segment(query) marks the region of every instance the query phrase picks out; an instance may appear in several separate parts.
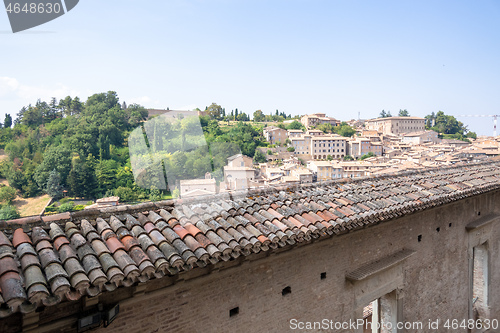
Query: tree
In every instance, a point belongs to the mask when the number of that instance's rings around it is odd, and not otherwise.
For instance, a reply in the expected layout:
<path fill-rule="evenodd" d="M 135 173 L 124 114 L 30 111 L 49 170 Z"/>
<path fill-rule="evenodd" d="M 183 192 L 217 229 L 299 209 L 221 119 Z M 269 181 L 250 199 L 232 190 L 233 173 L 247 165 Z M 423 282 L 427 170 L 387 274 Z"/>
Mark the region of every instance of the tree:
<path fill-rule="evenodd" d="M 127 120 L 127 123 L 131 126 L 129 127 L 133 128 L 137 127 L 140 123 L 141 122 L 147 119 L 148 115 L 148 111 L 144 107 L 137 104 L 132 104 L 130 105 L 124 109 Z"/>
<path fill-rule="evenodd" d="M 433 112 L 429 115 L 425 116 L 426 121 L 425 122 L 426 129 L 430 129 L 431 127 L 435 126 L 436 116 L 435 112 Z"/>
<path fill-rule="evenodd" d="M 361 160 L 363 160 L 367 158 L 373 157 L 376 155 L 372 152 L 368 152 L 368 153 L 361 156 L 360 159 Z"/>
<path fill-rule="evenodd" d="M 54 169 L 50 172 L 48 179 L 45 191 L 48 195 L 57 200 L 62 197 L 63 187 L 60 185 L 61 181 L 61 177 L 59 173 Z"/>
<path fill-rule="evenodd" d="M 137 196 L 131 188 L 125 187 L 119 187 L 114 190 L 114 195 L 120 197 L 120 200 L 123 202 L 129 202 L 137 200 Z"/>
<path fill-rule="evenodd" d="M 180 192 L 178 188 L 175 188 L 172 192 L 172 198 L 177 199 L 175 198 L 179 198 L 180 194 Z"/>
<path fill-rule="evenodd" d="M 287 148 L 287 151 L 290 152 L 294 152 L 295 150 L 296 149 L 292 146 L 291 146 Z"/>
<path fill-rule="evenodd" d="M 325 133 L 330 133 L 334 132 L 334 126 L 333 126 L 329 123 L 322 123 L 324 124 L 317 125 L 316 128 L 318 130 L 320 130 L 324 132 Z"/>
<path fill-rule="evenodd" d="M 4 123 L 4 128 L 11 128 L 12 124 L 12 118 L 10 114 L 6 114 L 5 116 Z"/>
<path fill-rule="evenodd" d="M 404 110 L 400 109 L 398 115 L 400 117 L 408 117 L 410 116 L 409 112 L 405 109 Z"/>
<path fill-rule="evenodd" d="M 85 161 L 78 156 L 73 157 L 72 162 L 72 167 L 70 173 L 69 173 L 67 182 L 69 186 L 69 191 L 70 195 L 81 197 L 90 198 L 94 198 L 97 188 L 97 184 L 94 167 L 94 162 L 91 154 Z"/>
<path fill-rule="evenodd" d="M 72 161 L 71 154 L 71 150 L 67 146 L 63 145 L 57 146 L 50 146 L 44 154 L 44 158 L 42 163 L 35 169 L 34 178 L 40 188 L 45 188 L 47 183 L 48 178 L 51 171 L 55 169 L 59 173 L 61 177 L 61 184 L 66 184 L 66 180 L 72 167 L 71 162 Z"/>
<path fill-rule="evenodd" d="M 477 139 L 477 134 L 474 132 L 468 132 L 466 135 L 466 137 L 470 138 Z"/>
<path fill-rule="evenodd" d="M 0 202 L 4 203 L 11 204 L 12 202 L 16 197 L 16 190 L 12 187 L 8 186 L 4 186 L 0 188 Z"/>
<path fill-rule="evenodd" d="M 239 121 L 248 121 L 250 120 L 247 114 L 243 112 L 239 113 L 236 117 L 236 120 Z"/>
<path fill-rule="evenodd" d="M 354 160 L 352 156 L 351 155 L 347 155 L 345 156 L 344 157 L 344 161 L 350 161 Z"/>
<path fill-rule="evenodd" d="M 286 126 L 286 129 L 291 130 L 295 130 L 302 129 L 303 125 L 299 121 L 295 120 L 294 121 L 290 123 L 290 124 Z"/>
<path fill-rule="evenodd" d="M 256 150 L 254 157 L 254 161 L 258 163 L 265 163 L 267 161 L 266 157 L 262 152 L 261 150 Z"/>
<path fill-rule="evenodd" d="M 379 117 L 381 118 L 392 117 L 391 112 L 389 111 L 386 112 L 385 110 L 382 110 L 380 113 Z"/>
<path fill-rule="evenodd" d="M 115 188 L 115 183 L 117 179 L 116 174 L 118 167 L 118 163 L 114 160 L 105 160 L 101 159 L 96 163 L 95 170 L 95 174 L 98 186 L 99 193 L 104 193 L 108 190 Z"/>
<path fill-rule="evenodd" d="M 206 112 L 209 117 L 213 119 L 220 120 L 224 119 L 223 118 L 223 108 L 219 105 L 215 103 L 212 103 L 211 105 L 206 108 Z"/>
<path fill-rule="evenodd" d="M 256 122 L 261 122 L 265 120 L 265 116 L 261 110 L 256 110 L 253 114 L 253 121 Z"/>
<path fill-rule="evenodd" d="M 458 121 L 455 117 L 450 115 L 446 115 L 443 111 L 438 111 L 436 115 L 435 114 L 435 119 L 432 118 L 432 114 L 425 118 L 429 121 L 433 121 L 435 125 L 430 128 L 438 133 L 449 134 L 456 134 L 463 137 L 468 130 L 466 126 L 462 122 Z"/>
<path fill-rule="evenodd" d="M 153 202 L 160 201 L 162 197 L 161 194 L 160 190 L 154 186 L 150 189 L 150 191 L 149 200 Z"/>
<path fill-rule="evenodd" d="M 340 126 L 337 126 L 333 128 L 333 131 L 338 134 L 344 137 L 352 137 L 356 132 L 356 130 L 350 126 L 345 122 L 342 122 Z"/>

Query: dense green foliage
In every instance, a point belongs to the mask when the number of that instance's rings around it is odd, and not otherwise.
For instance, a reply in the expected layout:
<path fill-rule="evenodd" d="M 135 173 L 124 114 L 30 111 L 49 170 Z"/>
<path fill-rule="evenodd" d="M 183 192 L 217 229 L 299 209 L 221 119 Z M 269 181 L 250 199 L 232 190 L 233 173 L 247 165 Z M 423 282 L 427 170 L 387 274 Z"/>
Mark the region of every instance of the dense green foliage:
<path fill-rule="evenodd" d="M 253 121 L 256 122 L 282 122 L 286 119 L 291 119 L 291 115 L 286 115 L 286 113 L 284 112 L 278 112 L 280 111 L 276 110 L 275 114 L 272 114 L 266 115 L 260 110 L 256 110 L 253 114 Z"/>
<path fill-rule="evenodd" d="M 254 162 L 259 163 L 264 163 L 268 160 L 267 159 L 264 153 L 261 152 L 263 151 L 257 150 L 256 151 L 254 157 Z"/>
<path fill-rule="evenodd" d="M 7 204 L 0 206 L 0 220 L 9 220 L 17 218 L 21 217 L 20 216 L 17 210 L 14 206 Z"/>
<path fill-rule="evenodd" d="M 227 164 L 227 157 L 240 153 L 253 157 L 257 147 L 268 145 L 262 136 L 261 127 L 254 127 L 250 122 L 238 122 L 234 127 L 220 128 L 218 120 L 228 119 L 224 109 L 215 103 L 206 108 L 207 115 L 200 117 L 187 117 L 171 123 L 152 121 L 145 122 L 149 112 L 141 105 L 120 103 L 116 92 L 110 92 L 91 95 L 84 103 L 78 98 L 66 97 L 58 102 L 53 98 L 49 103 L 38 100 L 36 104 L 22 108 L 14 122 L 14 127 L 7 126 L 0 129 L 0 148 L 4 148 L 9 158 L 0 163 L 0 174 L 7 179 L 11 187 L 25 197 L 35 196 L 44 192 L 58 200 L 65 189 L 71 197 L 99 198 L 105 196 L 116 195 L 126 202 L 144 199 L 159 200 L 168 194 L 156 184 L 146 187 L 141 182 L 134 179 L 129 149 L 129 139 L 134 139 L 130 134 L 136 129 L 140 136 L 152 149 L 144 154 L 154 153 L 155 160 L 161 162 L 161 170 L 165 170 L 167 178 L 178 180 L 204 177 L 206 172 L 210 172 L 220 181 L 223 176 L 222 167 Z M 238 120 L 250 120 L 247 114 L 235 111 L 232 116 Z M 139 165 L 145 177 L 153 178 L 148 172 L 149 165 Z M 68 204 L 58 209 L 75 210 Z M 9 125 L 8 116 L 4 124 Z M 178 184 L 171 184 L 171 189 Z"/>
<path fill-rule="evenodd" d="M 433 130 L 440 133 L 441 137 L 449 139 L 456 139 L 464 141 L 470 141 L 466 138 L 475 138 L 477 137 L 476 133 L 469 131 L 466 125 L 459 121 L 453 116 L 447 115 L 442 111 L 439 111 L 436 113 L 433 112 L 425 117 L 426 121 L 426 129 Z"/>
<path fill-rule="evenodd" d="M 389 112 L 391 111 L 387 111 L 387 112 L 384 110 L 382 110 L 379 115 L 380 118 L 392 117 L 391 113 Z"/>
<path fill-rule="evenodd" d="M 355 129 L 354 129 L 345 122 L 341 122 L 340 126 L 334 126 L 328 123 L 321 124 L 316 126 L 315 129 L 321 130 L 325 133 L 334 133 L 344 137 L 351 137 L 356 133 Z"/>
<path fill-rule="evenodd" d="M 400 117 L 409 117 L 410 115 L 410 113 L 406 110 L 408 109 L 400 109 L 397 116 Z M 392 117 L 392 115 L 390 111 L 388 111 L 382 110 L 379 115 L 379 118 L 383 118 Z"/>
<path fill-rule="evenodd" d="M 305 130 L 305 126 L 302 125 L 302 123 L 296 120 L 294 120 L 294 121 L 287 125 L 286 128 L 288 130 Z"/>
<path fill-rule="evenodd" d="M 361 156 L 360 159 L 361 160 L 367 159 L 368 158 L 373 157 L 376 155 L 372 152 L 368 152 L 368 153 Z"/>
<path fill-rule="evenodd" d="M 60 183 L 61 183 L 61 178 L 59 173 L 54 169 L 53 171 L 49 173 L 49 174 L 45 191 L 47 194 L 56 200 L 60 199 L 63 195 L 63 188 Z"/>
<path fill-rule="evenodd" d="M 15 189 L 9 186 L 1 186 L 0 189 L 0 202 L 4 203 L 11 204 L 12 202 L 16 197 L 17 196 L 16 191 Z"/>
<path fill-rule="evenodd" d="M 6 114 L 5 117 L 3 126 L 6 128 L 10 128 L 12 125 L 12 118 L 10 114 Z"/>
<path fill-rule="evenodd" d="M 146 119 L 148 111 L 135 103 L 123 109 L 115 92 L 110 92 L 91 95 L 84 104 L 77 97 L 73 98 L 68 96 L 57 103 L 55 99 L 48 103 L 39 100 L 34 106 L 30 105 L 22 108 L 14 122 L 14 128 L 0 128 L 0 146 L 4 146 L 9 159 L 1 163 L 0 170 L 11 186 L 19 190 L 25 198 L 40 194 L 44 191 L 55 197 L 60 197 L 63 189 L 67 189 L 69 193 L 75 196 L 94 198 L 102 196 L 109 189 L 114 189 L 124 179 L 133 180 L 128 153 L 127 141 L 128 133 Z M 127 184 L 136 191 L 141 191 L 132 181 Z"/>
<path fill-rule="evenodd" d="M 398 113 L 398 116 L 401 117 L 409 117 L 410 115 L 410 114 L 405 108 L 404 110 L 400 109 Z"/>

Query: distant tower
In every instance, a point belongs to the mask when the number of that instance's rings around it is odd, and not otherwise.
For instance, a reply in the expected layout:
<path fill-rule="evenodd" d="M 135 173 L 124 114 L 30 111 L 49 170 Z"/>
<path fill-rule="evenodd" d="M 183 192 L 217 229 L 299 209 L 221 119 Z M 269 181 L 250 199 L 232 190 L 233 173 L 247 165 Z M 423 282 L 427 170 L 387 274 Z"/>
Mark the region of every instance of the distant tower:
<path fill-rule="evenodd" d="M 360 112 L 358 112 L 358 120 L 360 120 Z"/>

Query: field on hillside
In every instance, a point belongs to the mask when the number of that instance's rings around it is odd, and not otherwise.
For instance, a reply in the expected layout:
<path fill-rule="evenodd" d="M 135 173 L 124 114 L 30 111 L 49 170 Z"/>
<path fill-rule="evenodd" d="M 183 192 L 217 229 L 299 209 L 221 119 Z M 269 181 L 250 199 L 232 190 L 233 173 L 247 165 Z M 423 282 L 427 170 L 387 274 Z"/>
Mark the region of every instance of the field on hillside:
<path fill-rule="evenodd" d="M 22 218 L 23 217 L 31 216 L 35 215 L 39 215 L 48 203 L 50 199 L 49 195 L 45 194 L 43 195 L 31 198 L 24 198 L 17 196 L 14 200 L 12 204 L 17 208 Z M 8 185 L 8 181 L 5 179 L 0 179 L 0 184 Z"/>

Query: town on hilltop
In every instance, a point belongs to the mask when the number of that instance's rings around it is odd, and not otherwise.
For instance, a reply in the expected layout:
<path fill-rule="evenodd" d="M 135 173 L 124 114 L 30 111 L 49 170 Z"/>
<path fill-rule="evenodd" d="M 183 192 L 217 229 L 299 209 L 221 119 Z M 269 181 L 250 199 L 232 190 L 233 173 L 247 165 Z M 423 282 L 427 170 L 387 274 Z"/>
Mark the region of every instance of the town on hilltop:
<path fill-rule="evenodd" d="M 91 95 L 84 103 L 77 97 L 36 103 L 22 108 L 14 120 L 8 113 L 0 130 L 0 221 L 37 215 L 46 215 L 119 205 L 227 193 L 344 179 L 355 179 L 478 161 L 500 154 L 498 137 L 479 137 L 454 117 L 438 110 L 423 118 L 411 116 L 405 108 L 394 116 L 383 110 L 376 119 L 338 120 L 325 112 L 293 116 L 277 110 L 268 114 L 258 109 L 251 115 L 235 108 L 229 112 L 214 102 L 203 110 L 148 109 L 140 105 L 120 102 L 116 91 Z"/>

